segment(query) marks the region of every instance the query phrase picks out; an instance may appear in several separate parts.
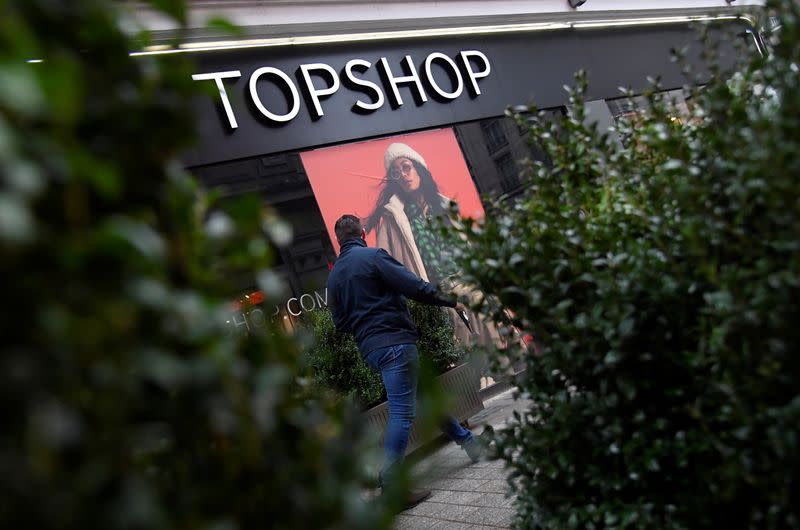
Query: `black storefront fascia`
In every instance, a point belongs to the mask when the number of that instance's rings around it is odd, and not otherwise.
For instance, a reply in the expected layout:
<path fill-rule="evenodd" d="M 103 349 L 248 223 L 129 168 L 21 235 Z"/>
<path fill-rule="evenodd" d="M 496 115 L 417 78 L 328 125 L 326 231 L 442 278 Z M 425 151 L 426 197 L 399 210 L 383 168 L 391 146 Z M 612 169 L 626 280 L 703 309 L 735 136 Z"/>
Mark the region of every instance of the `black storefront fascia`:
<path fill-rule="evenodd" d="M 233 129 L 220 97 L 199 97 L 195 105 L 200 143 L 182 157 L 189 168 L 229 160 L 297 150 L 499 116 L 507 106 L 534 102 L 541 108 L 567 105 L 566 85 L 572 85 L 575 71 L 583 69 L 589 74 L 589 99 L 620 97 L 619 86 L 639 92 L 648 87 L 648 77 L 659 78 L 664 88 L 676 88 L 706 75 L 698 29 L 685 24 L 558 30 L 521 33 L 491 34 L 468 37 L 434 37 L 422 40 L 394 40 L 256 48 L 196 53 L 196 74 L 239 71 L 240 77 L 222 79 L 237 127 Z M 274 68 L 285 74 L 296 88 L 300 100 L 297 115 L 285 123 L 266 118 L 251 98 L 249 81 L 253 73 L 264 67 Z M 465 85 L 461 94 L 452 100 L 438 96 L 422 66 L 431 53 L 443 54 L 459 67 Z M 318 117 L 300 66 L 323 63 L 335 71 L 342 85 L 335 93 L 317 98 L 324 115 Z M 283 80 L 269 73 L 258 78 L 257 89 L 261 102 L 277 115 L 288 114 L 293 97 Z M 734 21 L 712 32 L 712 40 L 721 40 L 722 66 L 729 66 L 737 55 L 732 42 L 746 29 L 744 21 Z M 354 58 L 372 66 L 353 69 L 357 78 L 378 86 L 386 99 L 378 109 L 369 111 L 354 106 L 357 101 L 376 102 L 374 90 L 349 82 L 345 67 Z M 477 95 L 460 54 L 476 50 L 490 61 L 491 73 L 474 81 L 481 93 Z M 396 78 L 410 75 L 407 55 L 420 78 L 427 101 L 422 101 L 414 82 L 399 82 L 396 89 L 404 104 L 397 106 L 381 58 Z M 444 92 L 454 92 L 456 81 L 446 60 L 434 60 L 431 75 Z M 309 74 L 314 86 L 321 91 L 333 84 L 331 76 L 319 68 Z M 672 60 L 672 51 L 688 47 L 689 52 L 681 65 Z M 693 67 L 692 79 L 687 79 L 680 69 L 687 64 Z M 472 68 L 480 73 L 481 59 L 473 57 Z M 214 80 L 195 81 L 212 84 Z"/>

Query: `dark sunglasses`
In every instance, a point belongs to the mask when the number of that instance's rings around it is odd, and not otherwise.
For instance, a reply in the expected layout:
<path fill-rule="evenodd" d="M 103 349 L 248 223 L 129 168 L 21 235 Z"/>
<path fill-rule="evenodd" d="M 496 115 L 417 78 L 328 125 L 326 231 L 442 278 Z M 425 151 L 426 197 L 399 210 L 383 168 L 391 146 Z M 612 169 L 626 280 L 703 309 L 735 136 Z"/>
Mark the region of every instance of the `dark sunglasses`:
<path fill-rule="evenodd" d="M 389 171 L 389 176 L 391 180 L 400 180 L 404 174 L 409 174 L 414 167 L 411 162 L 402 162 L 399 167 L 393 168 Z"/>

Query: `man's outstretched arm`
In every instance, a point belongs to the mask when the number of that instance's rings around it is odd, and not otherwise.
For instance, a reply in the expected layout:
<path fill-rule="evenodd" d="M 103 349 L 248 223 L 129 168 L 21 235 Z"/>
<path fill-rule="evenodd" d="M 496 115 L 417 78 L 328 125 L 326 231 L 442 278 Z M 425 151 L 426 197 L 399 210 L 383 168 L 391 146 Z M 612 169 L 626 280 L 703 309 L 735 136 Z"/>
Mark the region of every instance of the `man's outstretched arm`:
<path fill-rule="evenodd" d="M 388 287 L 413 300 L 431 305 L 450 307 L 457 307 L 455 296 L 450 296 L 439 294 L 434 286 L 411 272 L 384 250 L 380 248 L 376 254 L 374 263 L 379 274 Z"/>

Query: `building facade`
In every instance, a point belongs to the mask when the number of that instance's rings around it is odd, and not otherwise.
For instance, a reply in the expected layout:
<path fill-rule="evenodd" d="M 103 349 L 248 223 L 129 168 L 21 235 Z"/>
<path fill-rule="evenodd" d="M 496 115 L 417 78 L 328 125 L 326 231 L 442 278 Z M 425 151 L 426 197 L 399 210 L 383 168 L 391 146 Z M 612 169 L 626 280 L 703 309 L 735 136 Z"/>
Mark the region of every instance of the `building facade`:
<path fill-rule="evenodd" d="M 287 324 L 326 305 L 325 280 L 338 250 L 332 240 L 332 224 L 341 213 L 353 213 L 378 223 L 370 234 L 370 242 L 388 244 L 391 225 L 407 245 L 388 249 L 394 253 L 405 252 L 430 280 L 448 274 L 419 240 L 409 206 L 399 191 L 382 204 L 382 194 L 393 182 L 388 162 L 398 152 L 420 158 L 442 197 L 457 200 L 464 215 L 483 216 L 482 200 L 499 197 L 513 199 L 524 187 L 519 165 L 527 158 L 540 158 L 541 152 L 527 142 L 516 123 L 504 115 L 507 106 L 534 103 L 557 119 L 569 113 L 566 90 L 578 69 L 588 71 L 591 118 L 602 127 L 612 127 L 617 116 L 636 111 L 636 100 L 620 100 L 619 86 L 639 92 L 648 87 L 648 77 L 659 77 L 664 88 L 680 99 L 682 86 L 703 81 L 704 69 L 696 23 L 713 22 L 712 38 L 721 43 L 723 64 L 732 64 L 740 53 L 736 41 L 758 54 L 763 46 L 749 14 L 761 1 L 692 0 L 674 1 L 588 0 L 576 8 L 579 0 L 411 1 L 191 1 L 187 32 L 179 32 L 173 22 L 137 6 L 131 23 L 151 30 L 155 44 L 134 54 L 190 53 L 195 63 L 194 81 L 212 89 L 195 102 L 200 142 L 183 156 L 185 163 L 206 186 L 229 198 L 253 192 L 291 224 L 294 235 L 291 244 L 279 249 L 275 270 L 292 290 L 285 300 L 238 314 L 230 324 L 240 330 L 263 324 L 267 318 L 281 318 Z M 670 57 L 672 50 L 685 48 L 695 76 L 689 81 Z M 242 28 L 235 37 L 213 22 L 219 16 Z M 256 286 L 242 282 L 241 293 L 255 292 Z"/>

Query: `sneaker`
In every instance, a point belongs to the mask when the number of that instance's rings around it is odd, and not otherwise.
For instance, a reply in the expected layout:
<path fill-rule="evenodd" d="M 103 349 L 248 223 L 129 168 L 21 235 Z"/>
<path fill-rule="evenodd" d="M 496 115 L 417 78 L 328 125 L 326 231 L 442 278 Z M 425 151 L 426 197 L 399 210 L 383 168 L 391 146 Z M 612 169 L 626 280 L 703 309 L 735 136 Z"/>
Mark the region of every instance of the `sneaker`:
<path fill-rule="evenodd" d="M 425 500 L 431 496 L 431 490 L 410 490 L 406 496 L 403 507 L 403 510 L 407 510 L 412 508 Z"/>
<path fill-rule="evenodd" d="M 473 463 L 477 463 L 480 461 L 485 459 L 485 449 L 474 437 L 468 441 L 462 444 L 461 447 L 467 454 Z"/>
<path fill-rule="evenodd" d="M 422 502 L 431 496 L 431 490 L 416 490 L 412 489 L 407 493 L 405 498 L 403 502 L 402 511 L 408 510 L 414 507 Z M 382 488 L 382 494 L 386 494 L 386 490 Z"/>

